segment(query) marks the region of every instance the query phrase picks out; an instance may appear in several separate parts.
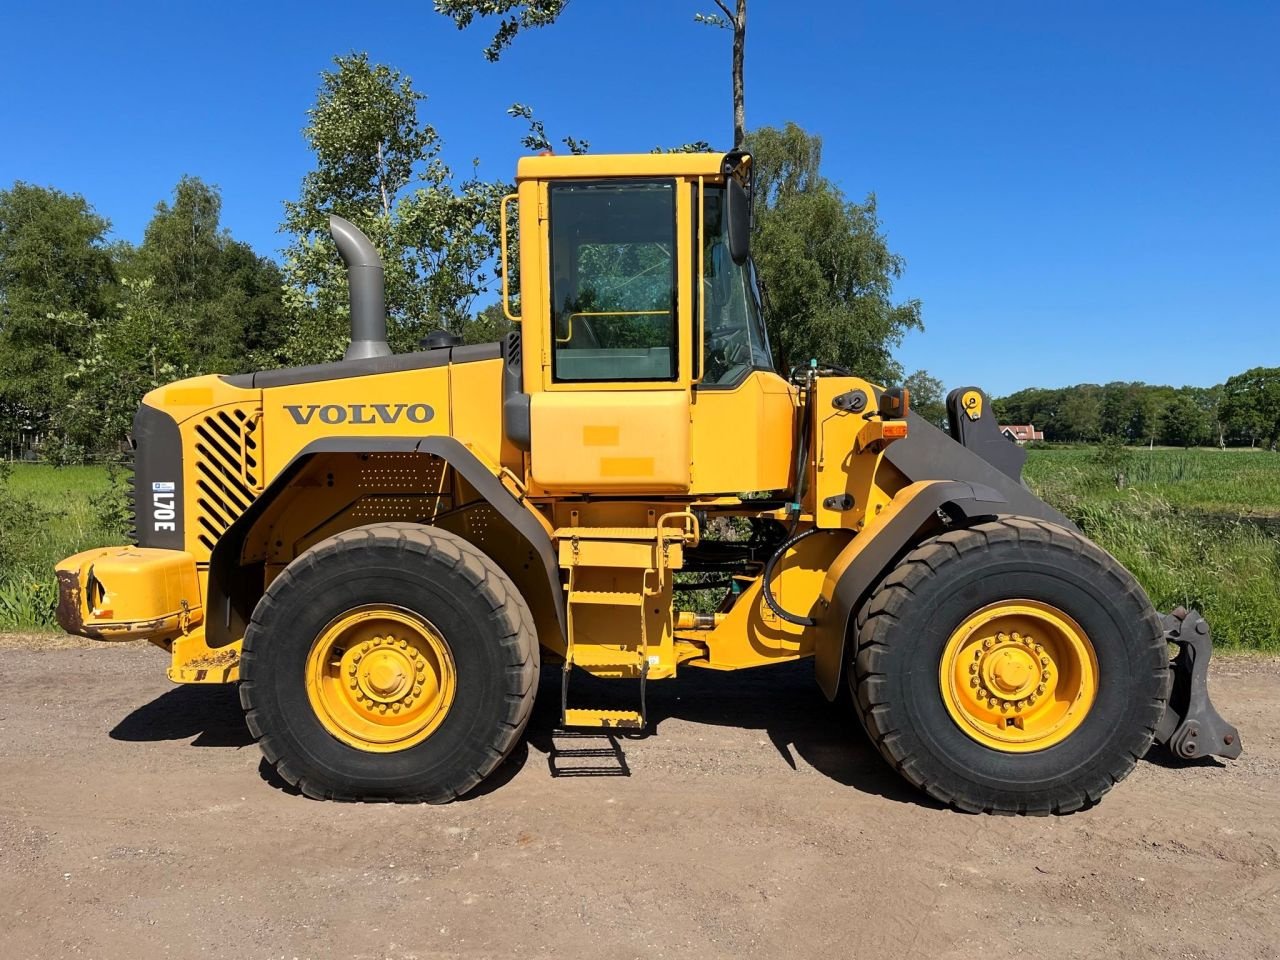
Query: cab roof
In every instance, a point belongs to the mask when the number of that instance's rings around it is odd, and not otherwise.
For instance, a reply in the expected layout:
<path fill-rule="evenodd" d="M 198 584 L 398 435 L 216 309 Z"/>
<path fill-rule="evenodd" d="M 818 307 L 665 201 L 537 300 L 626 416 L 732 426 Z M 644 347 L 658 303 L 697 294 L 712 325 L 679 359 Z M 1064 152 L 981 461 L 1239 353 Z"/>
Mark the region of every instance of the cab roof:
<path fill-rule="evenodd" d="M 517 181 L 540 179 L 575 178 L 598 178 L 637 176 L 695 176 L 718 177 L 723 174 L 723 164 L 727 154 L 721 152 L 706 153 L 597 154 L 528 156 L 520 158 L 517 165 Z"/>

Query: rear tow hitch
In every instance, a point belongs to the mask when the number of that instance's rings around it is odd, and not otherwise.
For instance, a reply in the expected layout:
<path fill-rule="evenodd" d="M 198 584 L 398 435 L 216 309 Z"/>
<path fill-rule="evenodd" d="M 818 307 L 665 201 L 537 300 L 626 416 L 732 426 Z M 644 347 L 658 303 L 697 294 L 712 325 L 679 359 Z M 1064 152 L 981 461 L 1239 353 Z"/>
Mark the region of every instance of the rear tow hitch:
<path fill-rule="evenodd" d="M 1212 648 L 1209 626 L 1199 612 L 1178 607 L 1171 613 L 1161 615 L 1166 641 L 1179 647 L 1177 654 L 1170 663 L 1171 689 L 1165 713 L 1157 728 L 1155 741 L 1166 745 L 1178 757 L 1186 759 L 1214 756 L 1235 759 L 1241 755 L 1241 742 L 1237 729 L 1222 719 L 1209 699 L 1207 677 Z"/>

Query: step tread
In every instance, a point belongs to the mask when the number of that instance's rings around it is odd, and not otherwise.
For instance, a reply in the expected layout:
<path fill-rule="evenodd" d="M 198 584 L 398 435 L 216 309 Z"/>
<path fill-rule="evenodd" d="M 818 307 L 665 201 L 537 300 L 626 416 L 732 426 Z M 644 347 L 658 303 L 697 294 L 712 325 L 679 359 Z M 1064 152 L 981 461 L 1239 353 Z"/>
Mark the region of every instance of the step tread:
<path fill-rule="evenodd" d="M 637 729 L 643 727 L 643 718 L 640 712 L 632 710 L 622 710 L 579 708 L 569 708 L 564 711 L 563 725 L 570 727 L 607 727 Z"/>
<path fill-rule="evenodd" d="M 639 592 L 621 591 L 574 590 L 569 595 L 568 599 L 571 604 L 586 604 L 641 607 L 645 604 L 646 598 Z"/>
<path fill-rule="evenodd" d="M 648 658 L 638 650 L 621 650 L 614 648 L 601 648 L 588 644 L 575 644 L 569 652 L 569 662 L 576 666 L 590 667 L 641 668 Z"/>

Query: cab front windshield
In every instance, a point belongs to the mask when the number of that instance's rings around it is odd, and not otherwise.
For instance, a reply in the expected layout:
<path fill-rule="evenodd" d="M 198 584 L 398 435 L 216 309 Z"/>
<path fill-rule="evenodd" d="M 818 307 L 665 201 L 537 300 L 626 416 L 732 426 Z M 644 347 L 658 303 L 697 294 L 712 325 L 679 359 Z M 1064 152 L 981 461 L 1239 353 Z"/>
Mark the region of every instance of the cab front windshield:
<path fill-rule="evenodd" d="M 704 194 L 703 283 L 705 368 L 702 385 L 736 386 L 752 369 L 773 370 L 773 364 L 759 300 L 754 269 L 750 260 L 741 265 L 734 263 L 729 251 L 726 192 L 725 187 L 708 187 Z"/>

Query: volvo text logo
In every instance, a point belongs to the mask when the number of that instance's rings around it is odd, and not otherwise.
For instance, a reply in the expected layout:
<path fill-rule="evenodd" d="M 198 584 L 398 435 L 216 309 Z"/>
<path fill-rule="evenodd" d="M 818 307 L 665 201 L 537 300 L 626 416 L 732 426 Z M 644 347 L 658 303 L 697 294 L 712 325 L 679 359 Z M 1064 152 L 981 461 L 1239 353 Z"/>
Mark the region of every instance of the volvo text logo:
<path fill-rule="evenodd" d="M 297 425 L 308 425 L 314 420 L 327 425 L 348 423 L 360 425 L 393 424 L 403 420 L 418 424 L 428 423 L 435 416 L 432 406 L 421 403 L 410 404 L 396 403 L 392 404 L 304 405 L 284 405 Z"/>

